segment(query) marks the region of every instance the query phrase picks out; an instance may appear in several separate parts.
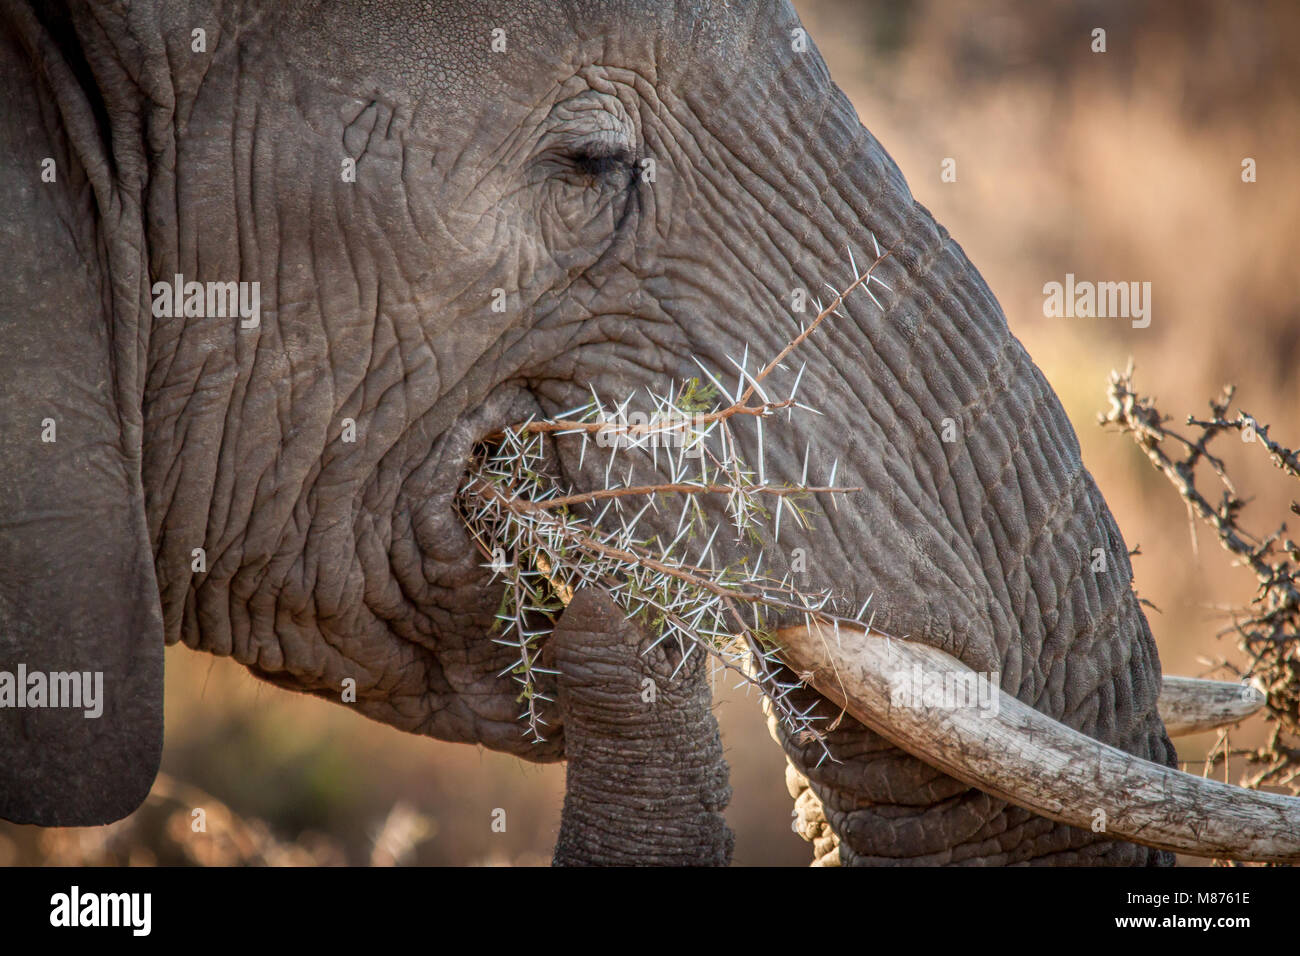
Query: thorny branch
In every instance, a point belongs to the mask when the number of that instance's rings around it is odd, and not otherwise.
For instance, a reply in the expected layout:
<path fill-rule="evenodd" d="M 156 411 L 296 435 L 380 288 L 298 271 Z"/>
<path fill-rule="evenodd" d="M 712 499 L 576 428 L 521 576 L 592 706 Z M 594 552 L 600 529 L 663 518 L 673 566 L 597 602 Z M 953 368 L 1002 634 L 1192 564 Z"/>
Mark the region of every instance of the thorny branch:
<path fill-rule="evenodd" d="M 717 483 L 707 484 L 664 483 L 660 484 L 623 487 L 570 495 L 537 502 L 514 500 L 511 507 L 526 511 L 549 510 L 618 497 L 664 494 L 730 494 L 734 489 L 733 485 Z M 861 490 L 861 487 L 789 487 L 765 485 L 754 485 L 745 490 L 750 494 L 764 494 L 781 497 L 827 492 L 842 493 Z"/>
<path fill-rule="evenodd" d="M 883 313 L 883 307 L 868 286 L 873 282 L 890 291 L 890 287 L 874 274 L 877 267 L 894 252 L 892 248 L 881 251 L 873 235 L 876 258 L 864 273 L 859 271 L 850 249 L 850 262 L 855 278 L 840 292 L 831 287 L 835 295 L 830 304 L 824 307 L 817 301 L 819 312 L 807 326 L 754 376 L 747 372 L 747 356 L 740 364 L 731 359 L 749 385 L 730 406 L 720 410 L 696 415 L 696 422 L 702 426 L 726 420 L 736 415 L 765 417 L 774 411 L 795 406 L 811 411 L 808 407 L 796 402 L 794 396 L 803 372 L 797 379 L 790 398 L 782 401 L 769 401 L 760 384 L 831 314 L 838 314 L 839 307 L 851 292 L 862 286 L 875 304 Z M 519 430 L 529 433 L 598 433 L 610 427 L 606 421 L 573 420 L 562 417 L 553 420 L 531 421 L 518 426 Z M 645 424 L 620 424 L 619 433 L 629 436 L 644 436 L 664 433 L 673 429 L 673 425 L 653 422 Z M 758 405 L 751 405 L 750 401 L 757 391 L 763 401 Z M 700 366 L 721 391 L 726 392 L 709 371 Z"/>
<path fill-rule="evenodd" d="M 800 482 L 790 485 L 769 483 L 765 470 L 763 421 L 779 410 L 817 412 L 796 400 L 807 363 L 799 369 L 786 399 L 772 399 L 763 383 L 799 345 L 859 287 L 884 311 L 869 285 L 888 286 L 873 273 L 893 249 L 882 251 L 872 236 L 876 257 L 864 273 L 849 254 L 854 279 L 814 316 L 776 357 L 752 374 L 747 351 L 734 365 L 740 377 L 732 393 L 698 360 L 709 386 L 694 379 L 649 397 L 654 409 L 644 422 L 629 414 L 630 397 L 609 411 L 594 392 L 590 403 L 546 421 L 532 420 L 488 436 L 459 491 L 460 511 L 477 546 L 506 584 L 497 616 L 497 643 L 516 649 L 518 657 L 506 670 L 520 686 L 525 732 L 542 741 L 544 684 L 555 673 L 540 666 L 541 644 L 580 585 L 603 587 L 629 616 L 649 625 L 660 641 L 675 640 L 680 652 L 679 669 L 697 648 L 763 691 L 793 735 L 822 742 L 823 760 L 830 755 L 810 707 L 800 710 L 789 696 L 803 684 L 782 679 L 782 665 L 761 613 L 764 608 L 799 613 L 807 622 L 870 629 L 867 601 L 855 615 L 835 613 L 829 591 L 811 593 L 762 573 L 760 526 L 772 514 L 764 500 L 774 504 L 773 538 L 779 540 L 783 515 L 806 529 L 809 517 L 799 501 L 816 493 L 837 496 L 858 489 L 836 485 L 837 461 L 824 484 L 809 484 L 807 449 Z M 580 470 L 590 441 L 610 449 L 602 488 L 581 493 L 562 488 L 548 469 L 546 440 L 580 439 Z M 719 528 L 710 525 L 700 499 L 725 499 L 725 512 L 738 537 L 760 546 L 759 558 L 719 568 L 711 556 Z M 632 464 L 621 484 L 612 467 L 620 454 L 634 449 L 650 456 L 655 470 L 664 451 L 669 480 L 653 484 L 631 484 Z M 638 530 L 642 517 L 672 495 L 684 502 L 673 540 L 667 544 Z M 757 432 L 757 475 L 742 460 L 732 425 L 752 420 Z M 649 499 L 633 517 L 622 512 L 625 498 Z M 708 536 L 694 561 L 683 556 L 687 543 Z M 715 408 L 718 394 L 730 402 Z"/>
<path fill-rule="evenodd" d="M 1300 794 L 1300 546 L 1286 535 L 1286 524 L 1261 539 L 1243 528 L 1239 521 L 1245 504 L 1227 475 L 1223 461 L 1208 450 L 1211 440 L 1224 433 L 1237 433 L 1243 442 L 1256 444 L 1267 452 L 1274 464 L 1289 477 L 1300 480 L 1300 459 L 1297 454 L 1269 437 L 1269 428 L 1241 410 L 1229 417 L 1235 390 L 1231 385 L 1210 403 L 1211 417 L 1203 420 L 1188 415 L 1185 424 L 1200 431 L 1192 438 L 1166 428 L 1169 419 L 1160 413 L 1151 399 L 1138 395 L 1133 388 L 1132 362 L 1124 373 L 1112 372 L 1109 386 L 1110 411 L 1098 417 L 1101 424 L 1129 434 L 1152 462 L 1172 483 L 1191 513 L 1215 529 L 1220 544 L 1255 574 L 1260 586 L 1249 606 L 1239 610 L 1230 630 L 1250 662 L 1244 670 L 1222 659 L 1216 665 L 1258 685 L 1267 695 L 1267 718 L 1277 724 L 1266 745 L 1255 749 L 1231 748 L 1225 730 L 1207 760 L 1207 771 L 1219 762 L 1241 756 L 1253 770 L 1240 781 L 1245 786 L 1277 785 Z M 1197 487 L 1197 467 L 1208 463 L 1223 487 L 1217 504 Z M 1181 458 L 1167 448 L 1172 445 L 1182 450 Z M 1300 504 L 1292 502 L 1291 510 L 1300 515 Z"/>

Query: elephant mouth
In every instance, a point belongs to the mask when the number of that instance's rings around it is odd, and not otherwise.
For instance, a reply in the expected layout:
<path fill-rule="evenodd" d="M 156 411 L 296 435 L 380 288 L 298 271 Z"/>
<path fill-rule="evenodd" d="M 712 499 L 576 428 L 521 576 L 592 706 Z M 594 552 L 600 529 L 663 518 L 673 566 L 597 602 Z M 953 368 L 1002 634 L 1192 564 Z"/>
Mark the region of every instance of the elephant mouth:
<path fill-rule="evenodd" d="M 535 554 L 526 553 L 516 535 L 496 534 L 485 520 L 486 488 L 506 488 L 505 484 L 488 481 L 495 463 L 500 464 L 507 435 L 519 435 L 519 425 L 543 417 L 539 399 L 524 388 L 502 387 L 477 410 L 456 426 L 443 457 L 432 499 L 426 504 L 437 513 L 439 522 L 452 522 L 455 533 L 442 535 L 442 541 L 454 541 L 461 553 L 455 557 L 461 568 L 458 578 L 468 590 L 475 610 L 471 639 L 495 645 L 488 659 L 494 692 L 513 701 L 507 749 L 530 759 L 552 760 L 557 747 L 563 750 L 563 721 L 555 705 L 555 674 L 552 666 L 551 638 L 561 612 L 572 597 L 572 591 L 555 587 L 547 575 L 551 568 Z M 573 481 L 551 446 L 540 464 L 546 482 L 566 488 Z M 521 688 L 520 667 L 535 672 L 535 683 Z M 528 591 L 521 595 L 519 571 Z"/>
<path fill-rule="evenodd" d="M 503 496 L 522 493 L 510 485 L 500 467 L 509 456 L 503 449 L 503 430 L 495 430 L 481 436 L 468 450 L 452 504 L 457 517 L 468 531 L 472 545 L 495 586 L 506 585 L 502 578 L 514 569 L 519 569 L 528 576 L 546 607 L 565 606 L 572 599 L 572 589 L 557 581 L 552 573 L 554 569 L 545 556 L 529 553 L 517 535 L 494 525 L 488 515 L 492 505 Z M 545 642 L 554 626 L 551 616 L 539 610 L 520 610 L 520 618 L 539 645 Z M 559 462 L 548 456 L 545 473 L 538 473 L 538 482 L 560 487 L 563 479 L 557 475 Z"/>
<path fill-rule="evenodd" d="M 563 727 L 554 720 L 544 742 L 533 742 L 521 734 L 509 650 L 495 644 L 494 624 L 505 582 L 493 571 L 492 553 L 484 554 L 468 531 L 462 489 L 484 447 L 508 427 L 543 414 L 537 396 L 517 382 L 504 382 L 473 398 L 453 395 L 409 431 L 410 458 L 386 521 L 392 523 L 386 547 L 378 550 L 366 571 L 385 584 L 369 607 L 395 641 L 413 645 L 429 660 L 421 691 L 435 701 L 454 695 L 465 711 L 447 719 L 445 728 L 430 735 L 459 740 L 469 738 L 497 750 L 539 762 L 558 760 L 563 754 Z"/>

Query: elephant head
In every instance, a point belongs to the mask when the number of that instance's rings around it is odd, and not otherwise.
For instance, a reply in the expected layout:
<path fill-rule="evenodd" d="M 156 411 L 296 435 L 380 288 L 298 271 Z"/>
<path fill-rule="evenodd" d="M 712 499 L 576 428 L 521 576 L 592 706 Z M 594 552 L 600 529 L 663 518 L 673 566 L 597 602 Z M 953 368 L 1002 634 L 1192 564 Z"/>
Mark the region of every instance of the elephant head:
<path fill-rule="evenodd" d="M 474 4 L 263 2 L 5 3 L 0 55 L 8 90 L 0 132 L 14 207 L 4 226 L 11 265 L 0 278 L 4 511 L 0 539 L 0 664 L 105 674 L 103 716 L 37 709 L 0 711 L 0 814 L 41 824 L 100 823 L 131 811 L 153 780 L 161 739 L 161 653 L 165 642 L 234 658 L 263 680 L 338 702 L 401 730 L 570 765 L 561 861 L 725 862 L 726 773 L 698 667 L 642 653 L 644 637 L 597 593 L 575 599 L 545 650 L 557 677 L 544 741 L 521 732 L 510 650 L 490 639 L 499 594 L 457 511 L 456 496 L 476 445 L 510 424 L 686 378 L 746 353 L 771 358 L 801 329 L 793 301 L 849 279 L 848 255 L 887 245 L 876 300 L 858 295 L 802 345 L 802 396 L 822 413 L 768 434 L 762 457 L 773 480 L 799 481 L 805 457 L 858 489 L 764 546 L 769 566 L 874 610 L 878 628 L 948 653 L 1053 721 L 1165 768 L 1176 758 L 1155 707 L 1161 672 L 1120 533 L 1086 470 L 1067 417 L 964 252 L 912 197 L 900 171 L 855 115 L 788 3 L 592 2 Z M 826 736 L 831 759 L 780 730 L 806 816 L 827 823 L 821 854 L 845 862 L 1167 862 L 1169 854 L 1051 820 L 943 773 L 846 716 Z M 575 488 L 593 487 L 595 466 L 558 441 L 555 466 Z M 667 682 L 656 718 L 647 718 L 636 690 L 643 670 Z M 840 713 L 809 688 L 799 706 Z M 738 436 L 753 459 L 758 439 L 751 429 Z"/>

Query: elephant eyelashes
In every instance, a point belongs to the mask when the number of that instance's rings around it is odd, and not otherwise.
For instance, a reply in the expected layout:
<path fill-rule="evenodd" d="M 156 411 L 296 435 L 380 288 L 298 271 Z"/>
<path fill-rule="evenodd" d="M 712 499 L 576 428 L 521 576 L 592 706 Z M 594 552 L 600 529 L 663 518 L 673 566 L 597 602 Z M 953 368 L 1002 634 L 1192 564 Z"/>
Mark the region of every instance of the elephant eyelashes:
<path fill-rule="evenodd" d="M 593 186 L 610 185 L 620 189 L 624 188 L 632 182 L 635 157 L 630 151 L 622 149 L 607 150 L 598 148 L 591 148 L 577 151 L 569 157 L 569 163 L 578 180 L 584 185 Z"/>
<path fill-rule="evenodd" d="M 593 179 L 603 179 L 627 171 L 631 165 L 631 157 L 620 154 L 602 154 L 590 152 L 583 152 L 574 157 L 573 164 L 579 172 Z"/>

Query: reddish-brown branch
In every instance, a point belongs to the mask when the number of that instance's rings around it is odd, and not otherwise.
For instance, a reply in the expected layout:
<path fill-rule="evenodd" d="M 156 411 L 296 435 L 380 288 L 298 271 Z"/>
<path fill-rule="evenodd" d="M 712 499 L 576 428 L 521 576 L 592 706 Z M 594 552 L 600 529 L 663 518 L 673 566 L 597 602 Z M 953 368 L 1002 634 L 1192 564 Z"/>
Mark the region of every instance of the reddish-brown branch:
<path fill-rule="evenodd" d="M 661 484 L 623 487 L 569 495 L 538 501 L 522 502 L 524 509 L 531 511 L 544 511 L 618 497 L 663 494 L 729 494 L 737 491 L 766 494 L 777 497 L 816 493 L 833 493 L 840 494 L 859 491 L 861 487 L 784 487 L 768 485 L 758 485 L 742 487 L 725 484 L 698 485 L 679 483 L 665 483 Z"/>
<path fill-rule="evenodd" d="M 796 348 L 809 337 L 821 322 L 838 308 L 849 294 L 860 285 L 871 282 L 875 269 L 894 251 L 892 247 L 887 249 L 876 258 L 869 267 L 833 299 L 831 303 L 820 311 L 803 331 L 796 337 L 754 377 L 753 382 L 741 396 L 737 404 L 746 405 L 757 388 L 756 383 L 760 383 Z"/>
<path fill-rule="evenodd" d="M 568 419 L 533 421 L 512 427 L 520 433 L 549 434 L 564 432 L 595 434 L 608 430 L 620 435 L 638 436 L 678 430 L 689 424 L 697 427 L 727 420 L 736 415 L 763 416 L 795 404 L 794 398 L 749 405 L 759 384 L 830 315 L 838 308 L 853 290 L 870 282 L 876 269 L 893 251 L 892 246 L 879 255 L 864 272 L 859 275 L 811 320 L 808 326 L 795 337 L 762 369 L 751 379 L 751 383 L 732 405 L 712 412 L 695 414 L 676 419 L 632 425 L 603 421 L 588 422 Z M 484 437 L 488 439 L 499 438 L 504 433 L 499 431 Z"/>
<path fill-rule="evenodd" d="M 592 434 L 608 431 L 620 436 L 647 435 L 677 431 L 688 425 L 697 427 L 725 420 L 736 415 L 764 416 L 773 411 L 789 407 L 794 404 L 792 399 L 751 406 L 742 402 L 714 412 L 684 415 L 680 418 L 642 424 L 621 424 L 616 422 L 602 421 L 587 422 L 565 419 L 537 421 L 529 422 L 515 427 L 518 432 L 528 433 L 584 432 Z M 500 437 L 500 432 L 486 437 Z"/>

